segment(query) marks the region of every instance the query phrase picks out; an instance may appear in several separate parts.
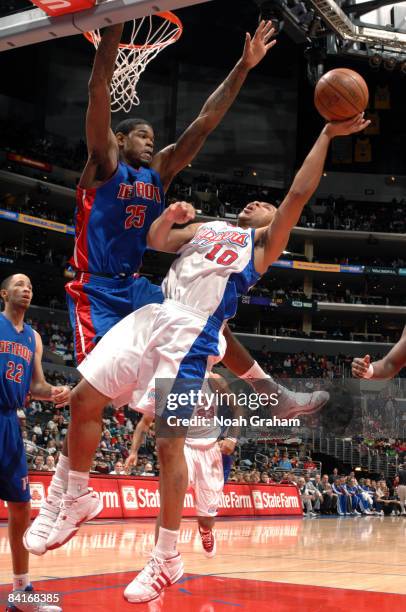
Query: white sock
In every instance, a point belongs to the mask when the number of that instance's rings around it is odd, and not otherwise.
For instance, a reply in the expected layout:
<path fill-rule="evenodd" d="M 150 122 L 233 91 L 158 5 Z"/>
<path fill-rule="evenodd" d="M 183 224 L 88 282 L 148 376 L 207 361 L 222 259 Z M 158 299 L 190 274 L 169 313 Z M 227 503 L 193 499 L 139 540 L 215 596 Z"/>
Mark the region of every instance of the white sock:
<path fill-rule="evenodd" d="M 244 380 L 253 387 L 255 391 L 261 392 L 265 392 L 261 383 L 266 379 L 268 392 L 274 393 L 278 393 L 280 388 L 285 389 L 282 387 L 268 374 L 261 368 L 259 364 L 255 361 L 249 370 L 240 376 L 241 379 Z M 258 389 L 256 388 L 258 385 Z"/>
<path fill-rule="evenodd" d="M 84 494 L 88 492 L 89 474 L 88 472 L 80 472 L 69 470 L 68 486 L 67 490 L 67 494 L 73 497 L 73 498 L 77 498 Z"/>
<path fill-rule="evenodd" d="M 179 535 L 179 530 L 174 531 L 170 530 L 160 527 L 159 530 L 158 539 L 154 551 L 157 555 L 157 557 L 165 559 L 173 557 L 177 554 L 177 543 Z"/>
<path fill-rule="evenodd" d="M 63 493 L 66 493 L 68 487 L 69 467 L 69 458 L 61 454 L 60 455 L 56 468 L 55 474 L 52 478 L 50 486 L 48 490 L 48 496 L 58 499 L 62 498 Z"/>
<path fill-rule="evenodd" d="M 270 375 L 265 372 L 259 365 L 256 361 L 255 361 L 248 371 L 241 375 L 240 378 L 249 382 L 254 379 L 258 379 L 271 378 Z"/>
<path fill-rule="evenodd" d="M 13 590 L 24 590 L 30 583 L 29 574 L 27 573 L 25 574 L 13 575 Z"/>

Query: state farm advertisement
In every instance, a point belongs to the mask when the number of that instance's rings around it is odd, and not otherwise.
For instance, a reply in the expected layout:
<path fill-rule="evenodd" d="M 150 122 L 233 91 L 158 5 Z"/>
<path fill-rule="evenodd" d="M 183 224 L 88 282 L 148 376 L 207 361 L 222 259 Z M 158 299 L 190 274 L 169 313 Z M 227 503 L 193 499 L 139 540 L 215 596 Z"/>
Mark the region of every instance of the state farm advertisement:
<path fill-rule="evenodd" d="M 295 485 L 281 485 L 241 484 L 231 483 L 225 485 L 221 498 L 218 511 L 218 516 L 301 516 L 303 512 L 299 494 Z M 90 480 L 90 486 L 99 493 L 103 501 L 103 510 L 99 518 L 134 518 L 157 517 L 160 508 L 159 481 L 155 478 L 103 477 L 94 476 Z M 32 499 L 32 517 L 36 516 L 42 500 L 45 496 L 51 479 L 51 474 L 30 474 L 30 487 Z M 196 516 L 193 492 L 188 490 L 185 497 L 183 517 L 191 517 Z M 0 519 L 7 519 L 7 504 L 0 500 Z"/>

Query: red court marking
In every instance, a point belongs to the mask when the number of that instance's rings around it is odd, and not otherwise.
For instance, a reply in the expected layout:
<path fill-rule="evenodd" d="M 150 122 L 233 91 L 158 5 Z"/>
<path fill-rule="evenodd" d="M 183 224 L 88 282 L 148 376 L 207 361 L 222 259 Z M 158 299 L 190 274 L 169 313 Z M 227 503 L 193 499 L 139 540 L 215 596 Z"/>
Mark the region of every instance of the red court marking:
<path fill-rule="evenodd" d="M 63 612 L 85 611 L 98 612 L 134 611 L 143 612 L 221 612 L 239 611 L 248 612 L 268 611 L 277 612 L 290 612 L 297 610 L 304 612 L 347 612 L 351 609 L 360 612 L 389 612 L 406 609 L 406 595 L 345 589 L 330 588 L 211 576 L 186 575 L 181 582 L 167 589 L 158 600 L 145 604 L 130 604 L 123 599 L 123 590 L 134 576 L 136 572 L 124 572 L 35 582 L 36 589 L 43 591 L 61 593 Z M 3 601 L 8 592 L 3 585 L 0 589 L 0 600 Z"/>

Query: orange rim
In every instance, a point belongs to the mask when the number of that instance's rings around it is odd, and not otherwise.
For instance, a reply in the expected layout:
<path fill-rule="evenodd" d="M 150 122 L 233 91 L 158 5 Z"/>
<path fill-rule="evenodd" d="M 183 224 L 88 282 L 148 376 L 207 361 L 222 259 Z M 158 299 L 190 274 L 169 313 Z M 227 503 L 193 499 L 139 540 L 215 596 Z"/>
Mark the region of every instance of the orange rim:
<path fill-rule="evenodd" d="M 183 25 L 179 18 L 175 14 L 170 11 L 164 11 L 158 12 L 153 14 L 157 16 L 167 20 L 177 26 L 178 28 L 173 34 L 171 38 L 164 42 L 159 42 L 152 44 L 143 44 L 120 43 L 118 48 L 139 49 L 151 49 L 163 47 L 167 45 L 177 41 L 183 33 Z M 93 44 L 91 32 L 84 32 L 84 35 L 87 40 Z"/>

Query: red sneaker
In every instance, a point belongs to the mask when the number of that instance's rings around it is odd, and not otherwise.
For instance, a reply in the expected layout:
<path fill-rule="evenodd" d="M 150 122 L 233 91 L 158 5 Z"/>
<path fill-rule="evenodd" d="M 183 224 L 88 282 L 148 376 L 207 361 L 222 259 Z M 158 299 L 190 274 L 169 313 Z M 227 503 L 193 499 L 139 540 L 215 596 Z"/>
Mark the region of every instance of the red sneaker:
<path fill-rule="evenodd" d="M 208 558 L 214 557 L 216 554 L 216 541 L 214 532 L 212 529 L 208 531 L 202 531 L 199 526 L 199 531 L 201 538 L 205 556 Z"/>

